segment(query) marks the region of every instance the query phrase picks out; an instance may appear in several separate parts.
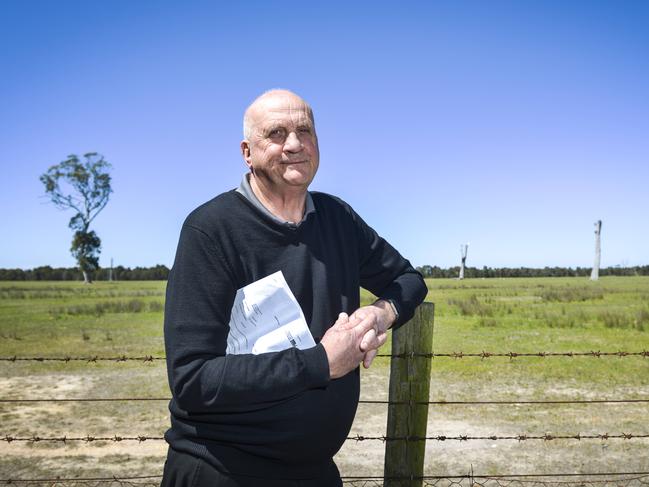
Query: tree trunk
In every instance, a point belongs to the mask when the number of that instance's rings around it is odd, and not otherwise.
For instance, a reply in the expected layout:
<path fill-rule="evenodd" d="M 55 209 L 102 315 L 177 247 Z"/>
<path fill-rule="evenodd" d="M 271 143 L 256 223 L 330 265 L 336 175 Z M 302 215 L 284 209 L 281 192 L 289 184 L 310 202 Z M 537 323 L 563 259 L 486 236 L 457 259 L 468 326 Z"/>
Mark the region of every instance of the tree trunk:
<path fill-rule="evenodd" d="M 88 272 L 84 270 L 82 270 L 82 272 L 84 279 L 84 284 L 92 284 L 92 280 Z"/>

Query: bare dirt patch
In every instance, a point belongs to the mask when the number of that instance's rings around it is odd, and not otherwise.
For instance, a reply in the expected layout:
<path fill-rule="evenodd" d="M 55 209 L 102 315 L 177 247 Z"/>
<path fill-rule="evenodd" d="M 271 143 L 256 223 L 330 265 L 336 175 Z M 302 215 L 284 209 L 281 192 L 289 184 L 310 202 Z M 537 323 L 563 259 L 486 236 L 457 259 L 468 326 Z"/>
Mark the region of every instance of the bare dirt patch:
<path fill-rule="evenodd" d="M 631 440 L 473 441 L 428 441 L 426 449 L 426 475 L 463 475 L 473 468 L 474 472 L 487 475 L 518 473 L 568 473 L 646 471 L 649 467 L 649 457 L 645 453 L 649 440 Z M 428 436 L 477 436 L 542 435 L 585 434 L 633 432 L 646 433 L 647 404 L 608 405 L 546 405 L 471 406 L 433 405 L 429 411 Z M 53 443 L 0 442 L 0 473 L 15 478 L 32 478 L 43 475 L 109 476 L 116 475 L 155 475 L 161 472 L 167 445 L 162 441 L 140 442 Z M 142 434 L 161 436 L 168 424 L 167 403 L 103 404 L 64 403 L 0 403 L 0 417 L 3 435 L 23 436 L 96 435 L 118 432 L 124 436 Z M 136 385 L 152 375 L 159 381 L 164 371 L 149 371 L 140 376 L 121 377 L 119 372 L 83 374 L 50 374 L 0 378 L 0 396 L 7 398 L 110 396 L 119 385 L 129 381 Z M 538 395 L 542 383 L 510 384 L 474 383 L 470 385 L 437 379 L 432 388 L 431 398 L 443 396 L 446 400 L 494 397 L 494 390 L 498 391 L 497 397 L 528 398 Z M 383 474 L 384 443 L 376 440 L 362 441 L 349 440 L 335 458 L 343 476 L 379 476 Z M 357 416 L 349 436 L 383 436 L 387 425 L 387 406 L 382 404 L 359 404 Z M 362 373 L 362 399 L 388 400 L 388 368 L 376 367 Z M 543 390 L 545 396 L 556 398 L 602 398 L 604 391 L 568 384 L 556 384 Z M 649 397 L 649 387 L 625 387 L 608 393 L 609 397 Z"/>

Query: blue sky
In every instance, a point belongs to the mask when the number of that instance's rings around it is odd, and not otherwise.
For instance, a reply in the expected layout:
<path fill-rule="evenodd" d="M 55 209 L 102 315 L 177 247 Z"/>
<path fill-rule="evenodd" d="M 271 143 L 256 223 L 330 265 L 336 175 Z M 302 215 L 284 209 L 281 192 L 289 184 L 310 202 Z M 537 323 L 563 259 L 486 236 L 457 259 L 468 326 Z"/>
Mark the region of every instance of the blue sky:
<path fill-rule="evenodd" d="M 94 226 L 103 243 L 101 264 L 141 265 L 172 264 L 180 225 L 188 212 L 215 195 L 237 186 L 245 169 L 239 153 L 242 111 L 258 94 L 272 87 L 290 88 L 305 97 L 314 107 L 321 152 L 321 167 L 311 188 L 341 196 L 415 265 L 457 265 L 460 243 L 469 242 L 469 266 L 591 266 L 594 246 L 593 221 L 602 218 L 602 265 L 649 264 L 649 1 L 574 1 L 322 2 L 110 1 L 106 2 L 6 0 L 0 4 L 0 224 L 0 267 L 71 266 L 69 215 L 47 204 L 38 176 L 71 153 L 100 152 L 112 164 L 114 195 Z"/>

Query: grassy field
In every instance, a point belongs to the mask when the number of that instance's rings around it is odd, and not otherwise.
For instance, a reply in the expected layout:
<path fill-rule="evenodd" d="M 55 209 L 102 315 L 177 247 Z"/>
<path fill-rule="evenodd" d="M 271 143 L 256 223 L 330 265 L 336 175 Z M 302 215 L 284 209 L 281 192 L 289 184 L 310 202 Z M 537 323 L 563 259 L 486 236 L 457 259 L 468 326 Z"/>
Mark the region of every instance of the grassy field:
<path fill-rule="evenodd" d="M 649 277 L 609 277 L 594 283 L 582 278 L 428 280 L 428 300 L 436 303 L 434 349 L 435 352 L 649 351 Z M 87 287 L 80 283 L 0 282 L 0 356 L 163 356 L 162 315 L 165 282 L 99 282 Z M 431 380 L 431 400 L 649 399 L 649 357 L 547 358 L 435 358 Z M 426 471 L 431 474 L 463 474 L 472 466 L 478 473 L 649 471 L 648 440 L 636 440 L 523 442 L 429 442 Z M 649 404 L 616 405 L 480 406 L 431 406 L 428 435 L 544 434 L 649 433 L 646 423 Z M 0 399 L 111 397 L 168 397 L 164 362 L 17 362 L 0 362 Z M 169 424 L 165 401 L 132 402 L 0 403 L 0 436 L 160 436 Z M 138 443 L 0 443 L 0 478 L 71 476 L 145 475 L 159 473 L 165 453 L 164 441 Z M 344 475 L 381 475 L 383 444 L 347 443 L 336 459 Z M 388 359 L 378 359 L 374 368 L 363 372 L 363 399 L 387 399 Z M 380 435 L 385 431 L 385 406 L 361 405 L 351 434 Z M 364 303 L 373 298 L 363 293 Z"/>

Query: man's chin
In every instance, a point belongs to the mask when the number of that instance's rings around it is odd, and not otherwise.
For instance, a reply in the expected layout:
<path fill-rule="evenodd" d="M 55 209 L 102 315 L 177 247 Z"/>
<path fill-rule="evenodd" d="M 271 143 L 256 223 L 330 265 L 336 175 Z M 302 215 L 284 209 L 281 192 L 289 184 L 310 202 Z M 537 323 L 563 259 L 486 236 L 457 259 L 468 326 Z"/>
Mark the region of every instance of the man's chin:
<path fill-rule="evenodd" d="M 301 171 L 290 170 L 290 168 L 283 174 L 283 179 L 287 185 L 299 187 L 301 186 L 306 188 L 310 184 L 314 177 L 310 172 L 308 174 Z"/>

